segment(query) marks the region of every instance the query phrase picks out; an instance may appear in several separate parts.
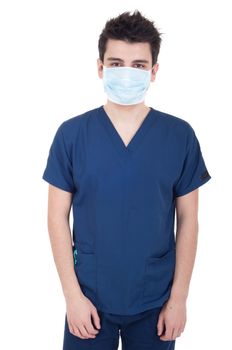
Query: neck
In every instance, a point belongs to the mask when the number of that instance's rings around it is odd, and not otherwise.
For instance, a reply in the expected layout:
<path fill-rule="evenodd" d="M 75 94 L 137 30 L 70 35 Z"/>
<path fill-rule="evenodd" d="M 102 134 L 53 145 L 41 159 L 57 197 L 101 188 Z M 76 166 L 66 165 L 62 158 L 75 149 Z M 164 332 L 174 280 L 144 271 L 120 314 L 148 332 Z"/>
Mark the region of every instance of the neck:
<path fill-rule="evenodd" d="M 140 104 L 130 105 L 123 105 L 117 104 L 109 100 L 107 100 L 107 102 L 104 106 L 104 108 L 108 114 L 110 114 L 113 118 L 118 119 L 124 119 L 122 120 L 129 119 L 127 120 L 135 119 L 139 119 L 145 114 L 147 114 L 150 108 L 144 104 L 144 102 L 138 103 Z"/>

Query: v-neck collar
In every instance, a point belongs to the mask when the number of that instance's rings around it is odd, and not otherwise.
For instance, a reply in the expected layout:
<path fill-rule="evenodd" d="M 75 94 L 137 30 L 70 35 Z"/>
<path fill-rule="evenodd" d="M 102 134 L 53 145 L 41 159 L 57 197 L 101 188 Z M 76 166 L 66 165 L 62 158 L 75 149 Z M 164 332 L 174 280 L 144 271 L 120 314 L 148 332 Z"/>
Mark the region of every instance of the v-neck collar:
<path fill-rule="evenodd" d="M 132 137 L 127 146 L 124 143 L 121 137 L 115 127 L 110 118 L 106 112 L 103 105 L 102 105 L 98 108 L 99 114 L 99 118 L 102 123 L 104 126 L 112 141 L 117 148 L 121 154 L 125 154 L 125 156 L 126 156 L 136 149 L 136 148 L 145 136 L 145 134 L 148 130 L 155 118 L 155 110 L 151 107 L 149 107 L 150 109 L 140 125 L 133 136 Z"/>

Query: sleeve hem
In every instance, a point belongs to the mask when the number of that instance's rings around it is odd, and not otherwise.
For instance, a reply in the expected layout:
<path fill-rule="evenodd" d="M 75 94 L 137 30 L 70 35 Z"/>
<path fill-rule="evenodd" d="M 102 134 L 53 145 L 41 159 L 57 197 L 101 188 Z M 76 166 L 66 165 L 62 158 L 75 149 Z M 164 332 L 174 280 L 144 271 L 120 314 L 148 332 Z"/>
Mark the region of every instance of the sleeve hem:
<path fill-rule="evenodd" d="M 65 185 L 53 180 L 53 179 L 50 178 L 45 175 L 43 175 L 42 178 L 44 180 L 50 184 L 56 187 L 58 187 L 58 188 L 70 193 L 74 193 L 74 190 L 71 188 Z"/>
<path fill-rule="evenodd" d="M 177 197 L 185 195 L 200 187 L 206 183 L 211 179 L 211 178 L 210 174 L 207 178 L 200 182 L 192 184 L 192 185 L 188 187 L 184 190 L 175 194 L 175 197 Z"/>

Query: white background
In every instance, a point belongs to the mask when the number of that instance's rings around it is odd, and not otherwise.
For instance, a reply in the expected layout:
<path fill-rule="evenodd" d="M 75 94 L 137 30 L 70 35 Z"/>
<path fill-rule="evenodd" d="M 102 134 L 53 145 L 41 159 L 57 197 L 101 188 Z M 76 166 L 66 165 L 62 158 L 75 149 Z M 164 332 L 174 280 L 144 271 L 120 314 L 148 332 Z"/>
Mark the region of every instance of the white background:
<path fill-rule="evenodd" d="M 231 77 L 231 14 L 228 1 L 180 1 L 129 1 L 105 2 L 44 0 L 36 1 L 1 1 L 0 10 L 1 59 L 0 70 L 0 106 L 1 126 L 0 130 L 1 172 L 1 237 L 0 253 L 1 293 L 0 309 L 1 328 L 0 349 L 49 350 L 62 349 L 65 303 L 52 255 L 47 230 L 47 193 L 48 185 L 42 178 L 51 141 L 58 126 L 64 120 L 106 103 L 101 80 L 97 76 L 98 39 L 106 21 L 124 11 L 133 11 L 137 8 L 154 23 L 163 34 L 161 49 L 158 61 L 160 65 L 156 81 L 151 85 L 146 98 L 146 104 L 160 110 L 183 118 L 193 126 L 200 142 L 204 159 L 212 179 L 200 189 L 199 228 L 198 250 L 187 303 L 187 322 L 184 333 L 177 339 L 176 348 L 180 350 L 213 349 L 228 349 L 231 345 L 231 260 L 232 213 L 231 200 L 232 196 L 231 183 Z"/>

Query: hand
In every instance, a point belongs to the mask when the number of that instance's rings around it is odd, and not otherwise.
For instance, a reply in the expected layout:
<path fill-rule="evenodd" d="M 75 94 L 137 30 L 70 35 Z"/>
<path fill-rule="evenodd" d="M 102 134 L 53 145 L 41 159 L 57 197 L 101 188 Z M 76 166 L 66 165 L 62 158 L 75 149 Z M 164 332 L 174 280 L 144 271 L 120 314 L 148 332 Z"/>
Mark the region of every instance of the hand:
<path fill-rule="evenodd" d="M 161 310 L 158 321 L 157 326 L 157 333 L 161 340 L 168 341 L 174 340 L 181 335 L 184 329 L 186 322 L 186 302 L 182 300 L 178 300 L 170 298 L 164 305 Z"/>
<path fill-rule="evenodd" d="M 67 315 L 67 319 L 69 330 L 72 334 L 81 338 L 82 339 L 95 338 L 99 331 L 93 327 L 100 329 L 100 319 L 96 308 L 88 298 L 83 294 L 74 299 L 66 301 Z M 91 321 L 91 315 L 94 323 L 94 326 Z"/>

